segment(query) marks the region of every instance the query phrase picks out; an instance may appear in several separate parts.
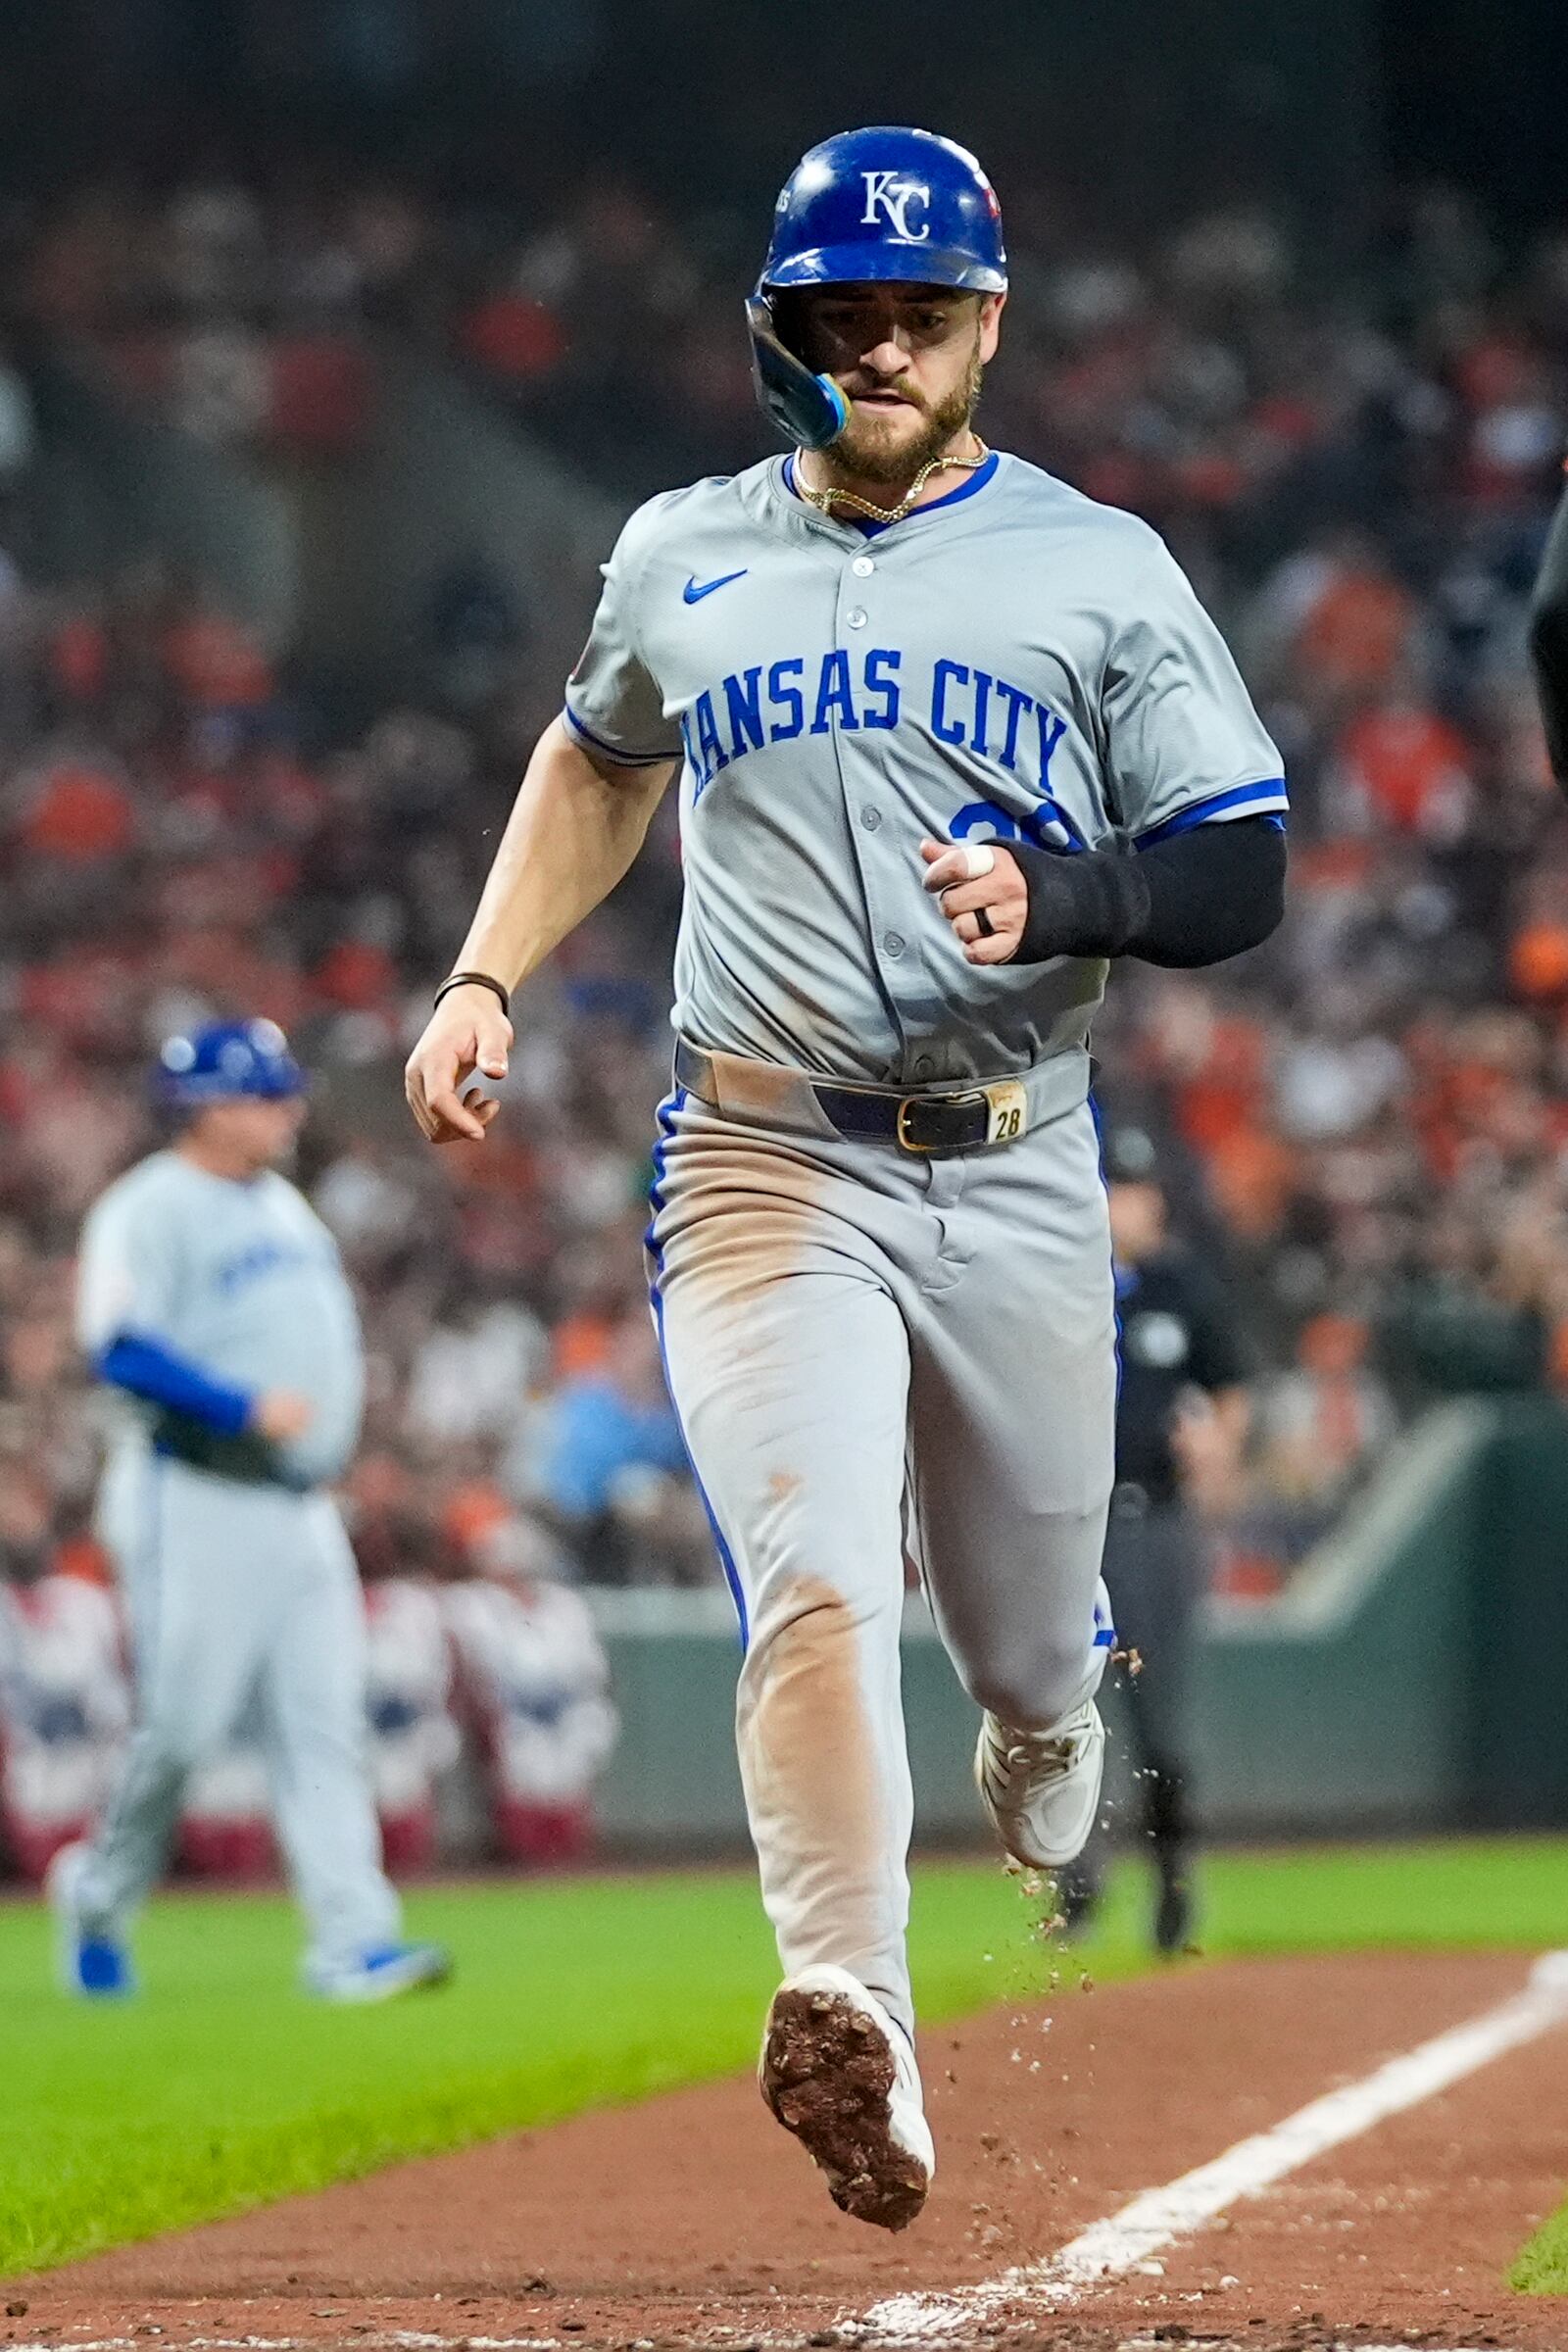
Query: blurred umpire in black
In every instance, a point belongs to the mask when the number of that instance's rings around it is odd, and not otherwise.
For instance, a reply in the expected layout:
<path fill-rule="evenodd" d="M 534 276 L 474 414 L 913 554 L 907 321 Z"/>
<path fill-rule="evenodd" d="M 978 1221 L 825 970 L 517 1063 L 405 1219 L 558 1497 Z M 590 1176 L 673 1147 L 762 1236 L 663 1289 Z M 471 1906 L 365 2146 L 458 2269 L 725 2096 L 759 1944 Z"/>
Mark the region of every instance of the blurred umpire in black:
<path fill-rule="evenodd" d="M 1192 1925 L 1187 1763 L 1190 1665 L 1197 1609 L 1207 1582 L 1207 1544 L 1184 1494 L 1185 1465 L 1201 1430 L 1239 1451 L 1248 1422 L 1242 1356 L 1221 1291 L 1193 1254 L 1172 1238 L 1152 1142 L 1142 1129 L 1121 1126 L 1105 1134 L 1104 1151 L 1120 1327 L 1121 1375 L 1116 1423 L 1116 1482 L 1107 1531 L 1104 1566 L 1120 1648 L 1138 1652 L 1142 1668 L 1130 1677 L 1128 1718 L 1144 1819 L 1158 1878 L 1153 1939 L 1162 1952 L 1177 1952 L 1188 1942 Z M 1098 1838 L 1060 1883 L 1060 1899 L 1069 1925 L 1083 1924 L 1097 1898 L 1100 1864 Z"/>
<path fill-rule="evenodd" d="M 1559 786 L 1568 794 L 1568 492 L 1565 488 L 1548 535 L 1531 604 L 1531 646 L 1550 763 Z"/>

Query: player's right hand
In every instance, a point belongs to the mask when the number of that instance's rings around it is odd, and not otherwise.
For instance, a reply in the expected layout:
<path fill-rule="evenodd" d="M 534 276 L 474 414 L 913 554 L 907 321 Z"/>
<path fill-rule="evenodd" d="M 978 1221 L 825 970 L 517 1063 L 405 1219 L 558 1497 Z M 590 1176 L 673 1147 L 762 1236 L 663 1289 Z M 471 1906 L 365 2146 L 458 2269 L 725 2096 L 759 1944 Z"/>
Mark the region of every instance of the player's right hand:
<path fill-rule="evenodd" d="M 425 1138 L 439 1145 L 462 1140 L 482 1141 L 500 1102 L 466 1084 L 472 1076 L 495 1082 L 505 1078 L 514 1032 L 493 990 L 480 986 L 463 986 L 448 993 L 434 1010 L 405 1068 L 405 1096 Z"/>
<path fill-rule="evenodd" d="M 254 1433 L 273 1443 L 286 1443 L 303 1435 L 314 1417 L 314 1407 L 309 1399 L 293 1392 L 275 1390 L 262 1393 L 255 1400 L 251 1410 L 249 1426 Z"/>

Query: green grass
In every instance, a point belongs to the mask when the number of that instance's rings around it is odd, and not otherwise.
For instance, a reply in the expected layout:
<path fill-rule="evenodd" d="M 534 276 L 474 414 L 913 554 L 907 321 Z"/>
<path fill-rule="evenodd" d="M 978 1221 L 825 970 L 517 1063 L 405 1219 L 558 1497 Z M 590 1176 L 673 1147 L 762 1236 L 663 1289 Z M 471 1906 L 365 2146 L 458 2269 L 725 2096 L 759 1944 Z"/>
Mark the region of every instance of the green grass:
<path fill-rule="evenodd" d="M 1212 1954 L 1329 1951 L 1388 1945 L 1414 1948 L 1547 1947 L 1568 1944 L 1568 1838 L 1538 1838 L 1451 1841 L 1214 1856 L 1203 1865 L 1200 1943 Z M 1117 1959 L 1138 1935 L 1142 1890 L 1129 1870 L 1116 1886 L 1104 1925 L 1104 1940 Z"/>
<path fill-rule="evenodd" d="M 145 1992 L 121 2007 L 83 2008 L 51 1989 L 48 1923 L 37 1905 L 0 1905 L 0 2002 L 5 2047 L 0 2124 L 0 2274 L 43 2266 L 424 2153 L 749 2065 L 775 1966 L 750 1872 L 713 1872 L 425 1890 L 410 1899 L 411 1930 L 451 1943 L 460 1974 L 448 1992 L 369 2010 L 325 2010 L 293 1990 L 297 1924 L 282 1898 L 201 1896 L 156 1902 L 136 1938 Z M 1205 1867 L 1202 1943 L 1211 1952 L 1270 1952 L 1386 1944 L 1546 1944 L 1568 1938 L 1562 1899 L 1568 1844 L 1525 1842 L 1216 1858 Z M 990 1864 L 928 1864 L 918 1872 L 912 1944 L 921 2013 L 933 2021 L 997 2001 L 1039 1997 L 1054 1968 L 1068 1988 L 1085 1967 L 1101 1982 L 1145 1966 L 1136 1874 L 1118 1876 L 1095 1936 L 1059 1959 L 1040 1941 L 1020 1887 Z"/>
<path fill-rule="evenodd" d="M 1565 2204 L 1532 2238 L 1517 2259 L 1509 2275 L 1509 2284 L 1519 2292 L 1545 2295 L 1568 2295 L 1568 2204 Z"/>

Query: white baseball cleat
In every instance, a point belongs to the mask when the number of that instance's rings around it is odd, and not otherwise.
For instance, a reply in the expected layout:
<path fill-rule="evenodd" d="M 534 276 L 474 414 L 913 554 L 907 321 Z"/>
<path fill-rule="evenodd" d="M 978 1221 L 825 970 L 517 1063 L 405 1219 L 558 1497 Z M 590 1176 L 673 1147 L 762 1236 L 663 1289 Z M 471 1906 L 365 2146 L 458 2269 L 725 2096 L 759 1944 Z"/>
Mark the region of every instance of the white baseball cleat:
<path fill-rule="evenodd" d="M 347 2005 L 364 2005 L 381 2002 L 411 1991 L 445 1985 L 452 1974 L 452 1960 L 444 1947 L 431 1943 L 402 1942 L 368 1950 L 338 1963 L 308 1962 L 304 1974 L 306 1988 L 326 2001 Z"/>
<path fill-rule="evenodd" d="M 849 2216 L 891 2230 L 904 2230 L 921 2211 L 935 2171 L 934 2143 L 923 2111 L 920 2078 L 909 2041 L 882 2004 L 847 1969 L 819 1963 L 786 1980 L 772 1999 L 763 2037 L 759 2079 L 763 2097 L 777 2120 L 799 2139 L 824 2176 L 834 2201 Z"/>
<path fill-rule="evenodd" d="M 1103 1768 L 1104 1733 L 1098 1709 L 1091 1698 L 1047 1731 L 1016 1731 L 989 1713 L 984 1717 L 975 1758 L 975 1782 L 1004 1847 L 1019 1862 L 1032 1869 L 1058 1870 L 1074 1860 L 1088 1841 L 1098 1812 Z"/>

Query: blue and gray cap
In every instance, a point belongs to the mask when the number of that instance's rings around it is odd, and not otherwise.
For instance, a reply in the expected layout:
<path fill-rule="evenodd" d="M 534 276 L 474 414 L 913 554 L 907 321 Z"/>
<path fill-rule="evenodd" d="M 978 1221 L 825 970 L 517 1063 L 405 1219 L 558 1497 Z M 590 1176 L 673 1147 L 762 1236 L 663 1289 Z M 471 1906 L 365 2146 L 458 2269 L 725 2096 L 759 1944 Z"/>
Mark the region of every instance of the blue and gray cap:
<path fill-rule="evenodd" d="M 156 1098 L 167 1109 L 194 1109 L 209 1103 L 241 1098 L 286 1100 L 306 1092 L 307 1077 L 291 1053 L 284 1032 L 270 1020 L 257 1019 L 238 1023 L 213 1023 L 168 1038 L 161 1049 L 152 1078 Z"/>

